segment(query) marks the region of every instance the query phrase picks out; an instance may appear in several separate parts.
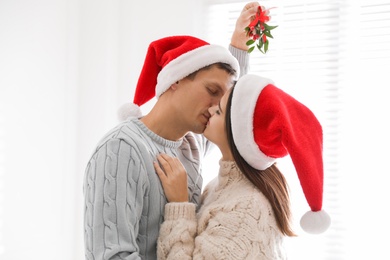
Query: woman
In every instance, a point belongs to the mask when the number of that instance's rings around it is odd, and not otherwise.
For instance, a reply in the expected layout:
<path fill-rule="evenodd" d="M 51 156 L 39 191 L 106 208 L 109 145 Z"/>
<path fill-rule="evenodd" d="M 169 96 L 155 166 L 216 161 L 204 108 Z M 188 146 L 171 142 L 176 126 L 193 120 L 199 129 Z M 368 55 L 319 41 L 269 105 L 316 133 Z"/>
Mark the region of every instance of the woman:
<path fill-rule="evenodd" d="M 155 168 L 160 179 L 169 203 L 165 207 L 165 219 L 161 227 L 158 243 L 158 259 L 287 259 L 283 244 L 283 237 L 288 236 L 296 236 L 291 226 L 291 215 L 287 183 L 284 177 L 275 164 L 276 159 L 289 154 L 294 164 L 305 195 L 311 210 L 302 217 L 301 222 L 302 229 L 310 233 L 321 233 L 329 227 L 330 219 L 326 212 L 322 210 L 323 174 L 322 153 L 322 127 L 312 112 L 305 106 L 286 93 L 274 86 L 272 81 L 255 75 L 244 75 L 223 97 L 218 105 L 209 109 L 211 116 L 204 134 L 208 139 L 217 145 L 221 152 L 219 175 L 207 185 L 202 195 L 200 207 L 197 213 L 195 205 L 188 202 L 187 179 L 186 171 L 178 159 L 161 154 L 155 164 Z"/>

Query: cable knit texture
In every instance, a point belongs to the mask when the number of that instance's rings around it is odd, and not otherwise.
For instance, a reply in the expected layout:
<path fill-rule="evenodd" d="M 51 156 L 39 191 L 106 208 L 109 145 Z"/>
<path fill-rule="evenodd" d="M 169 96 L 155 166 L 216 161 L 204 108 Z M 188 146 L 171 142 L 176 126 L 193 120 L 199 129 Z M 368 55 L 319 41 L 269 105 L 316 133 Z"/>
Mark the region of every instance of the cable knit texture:
<path fill-rule="evenodd" d="M 100 143 L 96 151 L 91 158 L 85 173 L 84 189 L 85 203 L 85 219 L 84 217 L 86 259 L 156 259 L 156 246 L 159 228 L 164 214 L 164 206 L 167 202 L 161 185 L 152 163 L 156 159 L 156 155 L 162 152 L 179 158 L 188 172 L 188 182 L 191 201 L 195 204 L 199 203 L 202 183 L 200 160 L 209 148 L 209 144 L 202 136 L 189 133 L 182 140 L 174 142 L 161 138 L 149 130 L 142 122 L 135 118 L 131 118 L 121 124 L 107 135 Z"/>
<path fill-rule="evenodd" d="M 159 259 L 204 259 L 237 260 L 242 259 L 265 260 L 286 259 L 283 243 L 283 236 L 278 227 L 271 206 L 266 198 L 239 170 L 234 162 L 220 161 L 219 175 L 207 185 L 201 199 L 201 209 L 195 214 L 196 209 L 193 203 L 168 203 L 165 207 L 165 220 L 161 226 L 157 253 Z"/>

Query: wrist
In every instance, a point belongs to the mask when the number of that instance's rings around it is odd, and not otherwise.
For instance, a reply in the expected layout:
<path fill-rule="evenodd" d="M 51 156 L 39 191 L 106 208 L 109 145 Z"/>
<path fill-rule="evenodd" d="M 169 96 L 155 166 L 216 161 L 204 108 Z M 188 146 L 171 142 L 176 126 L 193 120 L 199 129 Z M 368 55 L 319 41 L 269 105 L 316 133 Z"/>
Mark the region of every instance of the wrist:
<path fill-rule="evenodd" d="M 188 196 L 188 192 L 187 194 L 182 194 L 182 195 L 177 193 L 175 194 L 173 195 L 175 196 L 167 196 L 167 199 L 169 203 L 178 203 L 189 202 Z"/>
<path fill-rule="evenodd" d="M 239 31 L 241 32 L 235 31 L 234 31 L 231 39 L 231 43 L 230 44 L 234 47 L 238 49 L 244 50 L 247 51 L 249 47 L 246 44 L 246 43 L 249 39 L 250 38 L 246 36 L 246 32 L 244 31 Z"/>

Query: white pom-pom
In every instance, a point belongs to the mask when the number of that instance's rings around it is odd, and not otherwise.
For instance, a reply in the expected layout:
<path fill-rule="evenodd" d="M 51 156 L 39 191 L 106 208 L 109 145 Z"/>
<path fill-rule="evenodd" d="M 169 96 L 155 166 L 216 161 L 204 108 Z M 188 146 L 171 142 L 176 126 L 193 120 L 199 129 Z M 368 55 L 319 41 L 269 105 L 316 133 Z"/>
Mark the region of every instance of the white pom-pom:
<path fill-rule="evenodd" d="M 143 115 L 139 106 L 133 103 L 124 103 L 118 110 L 118 119 L 121 121 L 123 121 L 130 117 L 135 117 L 139 118 Z"/>
<path fill-rule="evenodd" d="M 329 215 L 323 210 L 315 212 L 311 211 L 306 212 L 302 217 L 300 221 L 300 224 L 303 230 L 308 233 L 313 234 L 319 234 L 325 232 L 329 227 L 331 223 L 331 219 Z"/>

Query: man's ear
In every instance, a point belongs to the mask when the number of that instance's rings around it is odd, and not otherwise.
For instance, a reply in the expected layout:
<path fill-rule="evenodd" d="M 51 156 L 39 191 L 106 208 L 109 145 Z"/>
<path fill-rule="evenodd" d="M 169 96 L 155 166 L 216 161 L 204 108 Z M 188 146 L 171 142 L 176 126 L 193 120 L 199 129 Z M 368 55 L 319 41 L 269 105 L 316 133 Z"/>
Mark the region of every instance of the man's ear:
<path fill-rule="evenodd" d="M 174 90 L 178 89 L 177 88 L 178 83 L 179 85 L 179 81 L 175 82 L 175 83 L 171 85 L 171 89 Z"/>

